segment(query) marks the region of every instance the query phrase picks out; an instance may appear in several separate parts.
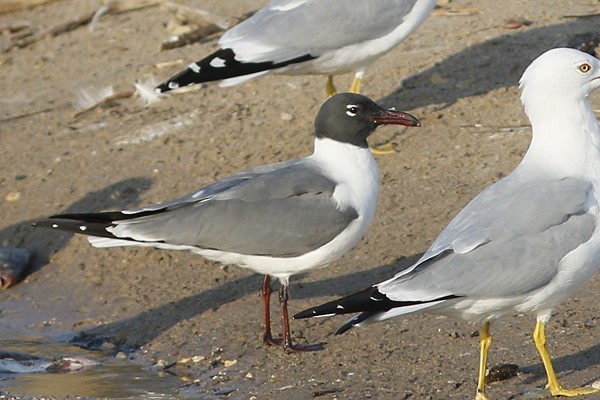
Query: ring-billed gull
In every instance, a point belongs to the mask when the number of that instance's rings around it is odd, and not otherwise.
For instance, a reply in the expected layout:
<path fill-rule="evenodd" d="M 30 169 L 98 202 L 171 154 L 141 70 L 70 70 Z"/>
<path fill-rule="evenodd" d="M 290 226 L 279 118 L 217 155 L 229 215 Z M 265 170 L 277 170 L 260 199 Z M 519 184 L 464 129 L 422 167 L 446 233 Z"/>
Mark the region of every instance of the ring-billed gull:
<path fill-rule="evenodd" d="M 554 307 L 577 292 L 600 268 L 600 203 L 600 128 L 588 98 L 591 92 L 600 86 L 600 60 L 574 49 L 551 49 L 540 56 L 526 69 L 520 82 L 522 90 L 521 100 L 532 125 L 532 141 L 520 165 L 505 178 L 487 188 L 470 202 L 453 220 L 415 264 L 391 278 L 358 293 L 299 313 L 295 318 L 361 312 L 340 329 L 339 334 L 360 323 L 378 321 L 415 312 L 430 312 L 483 323 L 479 374 L 476 399 L 485 399 L 485 376 L 487 356 L 491 343 L 490 322 L 504 315 L 531 311 L 538 316 L 533 336 L 547 373 L 549 390 L 555 396 L 571 396 L 596 392 L 594 388 L 566 389 L 559 384 L 547 349 L 544 329 Z"/>
<path fill-rule="evenodd" d="M 381 124 L 419 126 L 419 121 L 407 113 L 383 109 L 365 96 L 343 92 L 323 103 L 315 120 L 314 154 L 302 159 L 257 167 L 237 174 L 201 189 L 195 193 L 172 201 L 136 210 L 85 214 L 57 215 L 35 223 L 38 226 L 87 234 L 94 247 L 139 246 L 191 251 L 209 259 L 248 268 L 265 276 L 262 290 L 264 305 L 265 343 L 281 344 L 286 351 L 319 349 L 323 346 L 299 346 L 292 343 L 287 311 L 288 283 L 291 275 L 327 265 L 351 249 L 365 234 L 375 214 L 379 185 L 376 163 L 367 145 L 367 137 Z M 274 339 L 271 334 L 269 306 L 271 277 L 278 278 L 281 285 L 279 296 L 283 326 L 283 339 Z"/>

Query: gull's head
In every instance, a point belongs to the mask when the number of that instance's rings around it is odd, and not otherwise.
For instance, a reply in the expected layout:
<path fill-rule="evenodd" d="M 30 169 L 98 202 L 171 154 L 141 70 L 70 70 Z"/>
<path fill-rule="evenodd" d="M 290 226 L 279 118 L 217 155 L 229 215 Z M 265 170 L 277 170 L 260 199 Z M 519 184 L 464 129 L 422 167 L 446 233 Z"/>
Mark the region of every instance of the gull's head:
<path fill-rule="evenodd" d="M 525 71 L 520 81 L 522 92 L 521 100 L 527 111 L 536 104 L 543 105 L 557 100 L 564 99 L 568 101 L 577 101 L 585 98 L 594 90 L 600 86 L 600 60 L 586 53 L 571 48 L 555 48 L 544 53 L 534 60 Z"/>
<path fill-rule="evenodd" d="M 365 96 L 353 93 L 340 93 L 327 100 L 321 107 L 315 119 L 315 134 L 317 138 L 329 138 L 339 142 L 346 143 L 367 148 L 367 138 L 379 125 L 390 124 L 409 126 L 420 126 L 419 120 L 405 112 L 384 109 Z"/>

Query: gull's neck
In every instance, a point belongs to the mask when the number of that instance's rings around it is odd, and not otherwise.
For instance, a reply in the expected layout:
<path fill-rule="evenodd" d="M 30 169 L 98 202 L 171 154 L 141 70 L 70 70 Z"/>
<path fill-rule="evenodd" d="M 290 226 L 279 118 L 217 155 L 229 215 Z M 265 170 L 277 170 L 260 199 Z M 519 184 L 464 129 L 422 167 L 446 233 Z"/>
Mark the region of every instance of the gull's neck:
<path fill-rule="evenodd" d="M 341 185 L 337 190 L 350 190 L 352 201 L 373 209 L 377 199 L 379 190 L 379 179 L 377 165 L 372 153 L 368 147 L 361 147 L 346 143 L 339 142 L 328 138 L 315 138 L 314 152 L 309 158 L 311 163 L 318 166 L 324 175 Z M 337 198 L 340 203 L 345 203 L 346 200 Z"/>
<path fill-rule="evenodd" d="M 347 143 L 338 142 L 329 138 L 315 138 L 314 147 L 314 152 L 310 158 L 315 162 L 328 170 L 333 177 L 337 178 L 342 176 L 346 177 L 359 176 L 367 174 L 377 173 L 376 163 L 372 154 L 368 147 L 360 147 Z"/>
<path fill-rule="evenodd" d="M 356 209 L 360 217 L 365 232 L 374 216 L 379 192 L 379 179 L 377 165 L 372 153 L 368 147 L 361 147 L 346 143 L 339 142 L 328 138 L 316 138 L 314 152 L 306 161 L 317 166 L 325 176 L 337 183 L 333 199 L 341 209 L 352 207 Z"/>
<path fill-rule="evenodd" d="M 523 99 L 525 110 L 532 124 L 532 142 L 521 164 L 526 169 L 533 169 L 543 175 L 548 175 L 555 178 L 587 176 L 600 179 L 600 127 L 587 97 L 552 96 L 529 98 L 524 91 Z"/>

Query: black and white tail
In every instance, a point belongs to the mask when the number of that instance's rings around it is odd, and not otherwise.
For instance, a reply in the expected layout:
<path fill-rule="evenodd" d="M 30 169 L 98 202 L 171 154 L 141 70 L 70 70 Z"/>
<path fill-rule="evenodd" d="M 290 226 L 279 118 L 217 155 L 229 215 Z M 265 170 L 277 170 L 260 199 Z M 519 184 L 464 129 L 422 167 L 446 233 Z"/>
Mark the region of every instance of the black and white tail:
<path fill-rule="evenodd" d="M 336 335 L 342 334 L 354 326 L 371 319 L 375 321 L 389 318 L 387 317 L 380 318 L 392 309 L 398 309 L 398 313 L 392 313 L 396 315 L 406 314 L 417 311 L 418 309 L 425 308 L 443 301 L 459 297 L 457 296 L 447 296 L 428 301 L 396 301 L 389 299 L 386 295 L 381 293 L 375 285 L 365 290 L 347 296 L 303 311 L 295 315 L 294 319 L 355 313 L 362 313 L 348 320 L 349 321 L 336 331 Z"/>
<path fill-rule="evenodd" d="M 310 60 L 314 57 L 309 54 L 292 59 L 280 62 L 241 62 L 235 59 L 235 52 L 231 49 L 220 49 L 200 61 L 190 64 L 187 68 L 156 87 L 156 92 L 163 93 L 181 87 L 193 84 L 216 81 L 224 81 L 225 85 L 233 85 L 266 73 L 271 70 L 281 68 L 285 66 Z"/>
<path fill-rule="evenodd" d="M 55 215 L 32 223 L 32 225 L 37 227 L 48 228 L 55 230 L 61 230 L 76 233 L 110 238 L 115 237 L 106 229 L 112 226 L 114 221 L 127 218 L 128 217 L 120 212 L 107 212 L 103 213 L 71 214 Z"/>
<path fill-rule="evenodd" d="M 82 234 L 97 237 L 122 240 L 136 242 L 135 239 L 124 237 L 118 237 L 111 233 L 111 228 L 115 227 L 117 222 L 131 220 L 150 215 L 158 214 L 167 210 L 168 209 L 147 210 L 145 210 L 133 213 L 129 213 L 117 211 L 94 213 L 68 214 L 55 215 L 32 223 L 33 226 Z"/>

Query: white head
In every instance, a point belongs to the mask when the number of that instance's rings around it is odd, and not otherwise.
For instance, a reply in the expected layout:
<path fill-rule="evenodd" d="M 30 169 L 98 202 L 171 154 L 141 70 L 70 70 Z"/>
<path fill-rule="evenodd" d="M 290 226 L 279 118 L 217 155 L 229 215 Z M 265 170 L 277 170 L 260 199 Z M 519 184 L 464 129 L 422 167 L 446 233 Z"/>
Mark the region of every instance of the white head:
<path fill-rule="evenodd" d="M 521 100 L 532 125 L 532 143 L 521 165 L 534 166 L 537 170 L 549 172 L 554 176 L 578 176 L 585 175 L 600 176 L 600 128 L 588 98 L 591 92 L 600 86 L 600 61 L 590 55 L 573 49 L 557 48 L 546 52 L 533 61 L 523 74 L 520 83 L 522 90 Z"/>
<path fill-rule="evenodd" d="M 578 102 L 588 97 L 591 92 L 600 86 L 600 60 L 586 53 L 574 49 L 564 48 L 557 48 L 545 52 L 531 63 L 524 73 L 520 81 L 520 86 L 522 90 L 521 100 L 524 106 L 527 115 L 532 118 L 531 112 L 535 109 L 542 108 L 549 112 L 558 112 L 552 105 L 563 103 L 563 99 L 570 102 Z"/>

